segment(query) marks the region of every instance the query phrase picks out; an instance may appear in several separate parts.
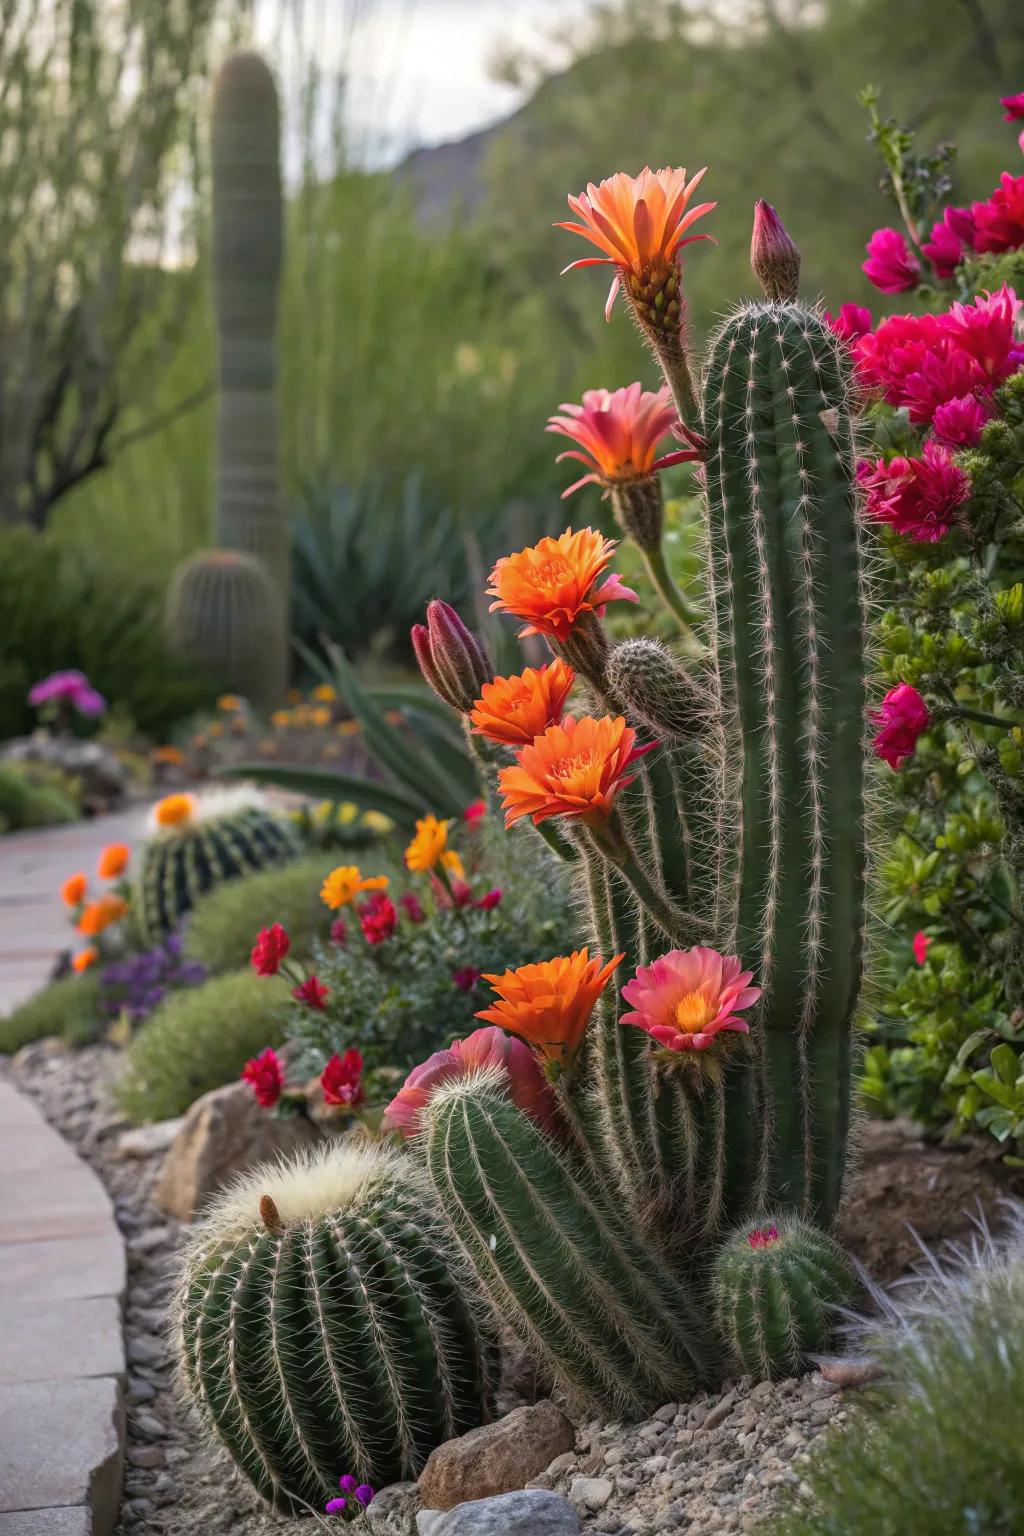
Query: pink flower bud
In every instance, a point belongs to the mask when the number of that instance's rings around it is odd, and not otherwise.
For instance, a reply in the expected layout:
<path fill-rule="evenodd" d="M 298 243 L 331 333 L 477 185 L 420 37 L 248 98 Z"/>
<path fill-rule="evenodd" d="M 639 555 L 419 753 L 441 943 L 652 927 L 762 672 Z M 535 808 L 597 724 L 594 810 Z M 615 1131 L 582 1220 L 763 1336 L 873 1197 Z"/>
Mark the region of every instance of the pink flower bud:
<path fill-rule="evenodd" d="M 411 632 L 412 645 L 424 677 L 434 692 L 454 709 L 466 714 L 472 709 L 485 684 L 493 680 L 494 670 L 483 647 L 449 604 L 435 598 L 428 606 L 426 627 L 417 624 Z"/>
<path fill-rule="evenodd" d="M 760 198 L 755 204 L 751 251 L 751 266 L 767 298 L 774 302 L 790 302 L 796 299 L 799 280 L 801 260 L 800 253 L 772 206 Z"/>

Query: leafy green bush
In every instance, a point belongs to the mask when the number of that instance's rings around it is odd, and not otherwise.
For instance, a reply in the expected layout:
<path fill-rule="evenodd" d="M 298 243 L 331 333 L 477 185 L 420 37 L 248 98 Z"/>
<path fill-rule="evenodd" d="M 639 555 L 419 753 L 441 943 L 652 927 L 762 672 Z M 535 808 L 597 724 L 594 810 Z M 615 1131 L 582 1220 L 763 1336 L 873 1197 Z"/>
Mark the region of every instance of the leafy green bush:
<path fill-rule="evenodd" d="M 291 936 L 293 954 L 300 959 L 310 954 L 315 937 L 328 934 L 331 915 L 320 899 L 319 890 L 325 875 L 343 859 L 337 854 L 323 853 L 299 859 L 280 869 L 265 870 L 236 881 L 224 883 L 198 900 L 186 929 L 184 947 L 186 957 L 199 962 L 214 973 L 245 969 L 259 929 L 279 921 Z"/>
<path fill-rule="evenodd" d="M 202 1094 L 236 1079 L 246 1061 L 266 1046 L 281 1042 L 288 986 L 281 978 L 259 978 L 251 971 L 237 971 L 216 977 L 199 987 L 171 995 L 140 1030 L 127 1050 L 123 1076 L 117 1085 L 116 1097 L 125 1114 L 135 1123 L 160 1120 L 182 1114 Z"/>
<path fill-rule="evenodd" d="M 826 1433 L 800 1467 L 800 1488 L 788 1494 L 782 1511 L 760 1528 L 763 1536 L 1007 1536 L 1021 1531 L 1024 1491 L 1024 1227 L 1019 1209 L 1006 1247 L 986 1239 L 931 1273 L 911 1299 L 884 1300 L 885 1321 L 871 1328 L 865 1341 L 870 1355 L 884 1368 L 884 1385 L 858 1397 L 847 1424 Z"/>
<path fill-rule="evenodd" d="M 98 1007 L 99 983 L 98 971 L 94 969 L 81 975 L 72 974 L 51 983 L 0 1019 L 0 1053 L 12 1053 L 30 1042 L 52 1036 L 61 1036 L 72 1044 L 84 1044 L 98 1037 L 104 1026 Z"/>
<path fill-rule="evenodd" d="M 8 831 L 67 823 L 79 819 L 80 811 L 70 786 L 59 772 L 42 764 L 0 763 L 0 835 Z"/>
<path fill-rule="evenodd" d="M 106 566 L 101 555 L 66 548 L 49 535 L 18 527 L 0 533 L 0 633 L 5 637 L 4 657 L 0 665 L 0 738 L 16 735 L 32 727 L 35 715 L 26 702 L 31 684 L 55 670 L 79 668 L 110 703 L 126 708 L 142 731 L 158 735 L 212 697 L 213 689 L 196 676 L 194 667 L 172 656 L 165 645 L 160 617 L 162 606 L 157 589 Z"/>

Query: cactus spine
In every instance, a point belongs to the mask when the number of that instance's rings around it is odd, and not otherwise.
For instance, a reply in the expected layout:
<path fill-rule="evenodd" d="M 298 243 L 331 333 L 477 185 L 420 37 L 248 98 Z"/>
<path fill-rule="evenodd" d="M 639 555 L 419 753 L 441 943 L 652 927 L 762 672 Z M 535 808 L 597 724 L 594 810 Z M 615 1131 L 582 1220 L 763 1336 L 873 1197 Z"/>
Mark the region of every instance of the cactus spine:
<path fill-rule="evenodd" d="M 714 1259 L 713 1286 L 716 1318 L 721 1336 L 728 1342 L 739 1368 L 761 1380 L 797 1372 L 808 1354 L 826 1349 L 834 1325 L 836 1309 L 853 1301 L 858 1284 L 842 1249 L 820 1230 L 796 1218 L 783 1215 L 749 1221 L 729 1237 Z"/>
<path fill-rule="evenodd" d="M 531 1344 L 569 1398 L 581 1404 L 610 1403 L 623 1413 L 639 1413 L 690 1392 L 707 1368 L 705 1331 L 686 1288 L 654 1255 L 636 1247 L 628 1225 L 606 1208 L 593 1183 L 550 1138 L 508 1100 L 500 1077 L 481 1072 L 435 1091 L 427 1110 L 423 1149 L 438 1203 L 494 1306 Z"/>
<path fill-rule="evenodd" d="M 286 1166 L 261 1168 L 218 1201 L 189 1245 L 179 1291 L 178 1322 L 183 1383 L 204 1421 L 264 1499 L 289 1516 L 322 1508 L 344 1471 L 378 1486 L 416 1475 L 432 1448 L 489 1417 L 498 1357 L 489 1324 L 482 1323 L 409 1161 L 376 1145 L 349 1143 Z"/>
<path fill-rule="evenodd" d="M 261 560 L 232 550 L 208 550 L 195 555 L 179 566 L 168 592 L 166 615 L 168 637 L 174 648 L 196 658 L 223 689 L 238 692 L 257 706 L 271 705 L 278 701 L 283 683 L 279 660 L 285 653 L 287 643 L 278 593 Z"/>

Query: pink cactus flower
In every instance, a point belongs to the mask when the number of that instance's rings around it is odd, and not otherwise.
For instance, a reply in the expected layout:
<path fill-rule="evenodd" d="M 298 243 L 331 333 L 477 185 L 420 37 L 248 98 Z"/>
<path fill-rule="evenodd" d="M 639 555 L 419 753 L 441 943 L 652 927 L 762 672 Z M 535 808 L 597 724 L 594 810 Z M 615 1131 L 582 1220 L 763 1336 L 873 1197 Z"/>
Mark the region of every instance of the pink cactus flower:
<path fill-rule="evenodd" d="M 986 386 L 991 389 L 1002 383 L 1024 364 L 1024 347 L 1016 340 L 1015 325 L 1023 303 L 1005 282 L 998 291 L 981 295 L 971 304 L 954 303 L 947 314 L 939 317 L 942 328 L 949 341 L 969 356 L 980 369 Z"/>
<path fill-rule="evenodd" d="M 928 241 L 922 245 L 922 251 L 931 264 L 938 279 L 943 280 L 950 279 L 963 258 L 963 247 L 960 239 L 948 223 L 943 220 L 934 224 Z"/>
<path fill-rule="evenodd" d="M 699 946 L 686 950 L 672 950 L 648 966 L 639 968 L 634 979 L 623 987 L 622 995 L 633 1011 L 621 1015 L 620 1024 L 639 1027 L 672 1052 L 706 1049 L 721 1031 L 749 1032 L 749 1025 L 738 1014 L 760 999 L 762 988 L 749 986 L 753 972 L 741 970 L 741 961 L 735 956 L 724 956 L 714 949 Z"/>
<path fill-rule="evenodd" d="M 638 382 L 614 391 L 599 388 L 583 392 L 582 404 L 564 403 L 559 408 L 565 414 L 550 417 L 546 430 L 569 438 L 576 446 L 558 455 L 556 463 L 571 457 L 583 464 L 589 471 L 562 492 L 563 499 L 588 482 L 607 486 L 645 478 L 670 465 L 700 458 L 702 452 L 693 446 L 657 457 L 657 444 L 680 423 L 667 386 L 650 393 Z"/>
<path fill-rule="evenodd" d="M 911 251 L 903 234 L 894 228 L 883 228 L 874 232 L 866 246 L 868 258 L 862 265 L 862 269 L 872 284 L 882 292 L 895 293 L 911 290 L 919 285 L 921 273 L 920 264 Z"/>
<path fill-rule="evenodd" d="M 822 317 L 839 338 L 850 343 L 871 331 L 873 323 L 871 311 L 865 307 L 852 303 L 845 303 L 841 307 L 837 315 L 833 316 L 827 309 Z"/>
<path fill-rule="evenodd" d="M 922 931 L 918 931 L 914 936 L 912 943 L 912 950 L 915 961 L 918 966 L 924 966 L 932 939 Z"/>
<path fill-rule="evenodd" d="M 771 1225 L 766 1227 L 753 1229 L 748 1235 L 748 1244 L 753 1250 L 765 1249 L 781 1239 L 781 1235 L 777 1226 Z"/>
<path fill-rule="evenodd" d="M 506 1073 L 509 1096 L 518 1107 L 533 1118 L 543 1130 L 556 1130 L 559 1115 L 553 1093 L 543 1075 L 536 1055 L 524 1041 L 506 1034 L 499 1028 L 492 1026 L 479 1029 L 445 1050 L 437 1052 L 410 1073 L 405 1083 L 385 1111 L 383 1128 L 400 1131 L 406 1138 L 420 1131 L 420 1114 L 427 1104 L 434 1088 L 443 1083 L 490 1068 L 500 1068 Z"/>
<path fill-rule="evenodd" d="M 975 446 L 979 440 L 983 429 L 992 414 L 992 408 L 987 399 L 968 395 L 947 401 L 936 408 L 932 420 L 935 437 L 940 443 L 955 449 Z"/>
<path fill-rule="evenodd" d="M 865 515 L 873 521 L 888 524 L 899 534 L 916 542 L 938 542 L 948 533 L 956 520 L 956 513 L 971 497 L 970 477 L 955 462 L 947 449 L 937 442 L 928 441 L 920 458 L 897 456 L 891 460 L 863 461 L 858 465 L 857 476 L 865 493 Z"/>
<path fill-rule="evenodd" d="M 914 754 L 918 738 L 926 731 L 930 722 L 929 712 L 921 695 L 913 686 L 903 683 L 888 692 L 873 719 L 877 728 L 872 750 L 876 756 L 887 762 L 894 771 L 898 771 Z"/>
<path fill-rule="evenodd" d="M 47 703 L 66 702 L 81 714 L 87 716 L 99 716 L 106 710 L 106 700 L 92 687 L 84 674 L 77 670 L 56 671 L 32 686 L 27 700 L 34 708 Z"/>

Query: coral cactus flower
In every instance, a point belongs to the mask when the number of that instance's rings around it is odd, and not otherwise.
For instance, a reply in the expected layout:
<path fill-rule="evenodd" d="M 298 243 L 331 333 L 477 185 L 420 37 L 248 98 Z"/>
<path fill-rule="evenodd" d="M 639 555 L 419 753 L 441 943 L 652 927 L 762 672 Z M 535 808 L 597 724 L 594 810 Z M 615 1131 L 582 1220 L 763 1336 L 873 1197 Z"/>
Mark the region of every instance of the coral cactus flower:
<path fill-rule="evenodd" d="M 269 927 L 260 930 L 250 956 L 251 965 L 260 976 L 277 975 L 282 961 L 288 954 L 290 947 L 290 939 L 287 932 L 280 923 L 275 923 Z"/>
<path fill-rule="evenodd" d="M 250 1084 L 257 1102 L 265 1108 L 272 1108 L 279 1100 L 285 1084 L 285 1074 L 283 1064 L 274 1050 L 268 1047 L 256 1057 L 247 1061 L 240 1074 L 241 1080 Z"/>
<path fill-rule="evenodd" d="M 85 937 L 96 937 L 108 927 L 122 919 L 128 911 L 128 904 L 121 896 L 106 894 L 95 901 L 88 904 L 83 910 L 77 924 L 78 931 Z"/>
<path fill-rule="evenodd" d="M 509 1098 L 544 1129 L 554 1128 L 558 1117 L 554 1096 L 541 1071 L 536 1055 L 525 1043 L 495 1027 L 479 1028 L 469 1036 L 434 1054 L 410 1073 L 405 1083 L 385 1111 L 383 1126 L 407 1136 L 415 1135 L 421 1128 L 420 1116 L 435 1088 L 443 1083 L 488 1069 L 499 1068 L 505 1074 Z"/>
<path fill-rule="evenodd" d="M 588 183 L 586 191 L 568 198 L 569 207 L 581 220 L 555 225 L 582 236 L 603 252 L 603 256 L 584 258 L 570 263 L 564 270 L 603 264 L 617 268 L 604 311 L 608 317 L 619 285 L 625 282 L 628 292 L 644 299 L 662 291 L 677 266 L 678 252 L 687 244 L 712 236 L 686 234 L 694 223 L 717 206 L 714 201 L 687 208 L 693 193 L 706 173 L 706 166 L 687 181 L 686 169 L 667 167 L 654 172 L 647 166 L 635 177 L 621 171 L 598 184 Z"/>
<path fill-rule="evenodd" d="M 638 757 L 653 749 L 655 743 L 636 746 L 636 734 L 622 718 L 567 717 L 558 725 L 553 725 L 517 754 L 517 764 L 500 770 L 499 779 L 506 826 L 529 814 L 536 825 L 553 816 L 577 818 L 596 826 L 610 814 L 616 794 L 634 780 L 627 770 Z"/>
<path fill-rule="evenodd" d="M 358 866 L 338 866 L 327 876 L 321 888 L 321 899 L 328 908 L 336 910 L 351 903 L 359 895 L 366 891 L 385 890 L 390 882 L 387 876 L 363 878 Z"/>
<path fill-rule="evenodd" d="M 586 483 L 596 483 L 605 487 L 646 477 L 669 465 L 703 458 L 702 448 L 694 445 L 657 457 L 657 445 L 672 429 L 683 431 L 667 385 L 656 391 L 644 391 L 639 381 L 611 392 L 605 389 L 585 390 L 581 404 L 563 403 L 559 409 L 566 414 L 550 416 L 546 430 L 568 438 L 579 446 L 559 454 L 556 463 L 570 457 L 586 465 L 588 472 L 562 492 L 563 500 Z"/>
<path fill-rule="evenodd" d="M 405 863 L 412 872 L 426 872 L 440 865 L 456 878 L 461 878 L 463 873 L 461 860 L 457 854 L 446 846 L 451 822 L 429 815 L 416 821 L 416 834 L 405 850 Z"/>
<path fill-rule="evenodd" d="M 324 1067 L 320 1081 L 325 1101 L 328 1105 L 356 1107 L 365 1100 L 365 1092 L 362 1082 L 363 1058 L 357 1048 L 349 1048 L 342 1057 L 335 1053 Z"/>
<path fill-rule="evenodd" d="M 123 874 L 129 862 L 130 856 L 130 849 L 128 845 L 121 843 L 115 843 L 106 846 L 101 852 L 97 868 L 97 874 L 102 879 L 113 879 Z"/>
<path fill-rule="evenodd" d="M 697 946 L 687 950 L 672 950 L 648 966 L 639 968 L 634 979 L 623 988 L 623 997 L 633 1011 L 621 1015 L 620 1024 L 640 1027 L 666 1049 L 675 1052 L 706 1049 L 721 1031 L 749 1032 L 749 1026 L 739 1013 L 760 999 L 762 988 L 750 985 L 753 972 L 741 970 L 741 962 L 736 956 L 724 956 L 712 948 Z"/>
<path fill-rule="evenodd" d="M 324 1011 L 329 994 L 329 989 L 319 981 L 316 975 L 312 975 L 293 989 L 292 995 L 296 1000 L 317 1011 Z"/>
<path fill-rule="evenodd" d="M 196 803 L 194 796 L 187 793 L 175 793 L 164 797 L 153 807 L 152 818 L 158 828 L 171 828 L 183 825 L 191 821 L 195 815 Z"/>
<path fill-rule="evenodd" d="M 98 952 L 95 947 L 89 946 L 75 953 L 71 962 L 73 971 L 80 974 L 97 962 L 98 958 Z"/>
<path fill-rule="evenodd" d="M 507 612 L 527 621 L 519 635 L 545 634 L 564 642 L 580 618 L 591 613 L 602 616 L 606 602 L 619 599 L 637 602 L 637 594 L 623 585 L 617 574 L 600 582 L 617 544 L 589 527 L 575 532 L 568 528 L 557 538 L 545 537 L 537 544 L 498 560 L 491 573 L 487 594 L 495 598 L 490 610 Z"/>
<path fill-rule="evenodd" d="M 70 876 L 61 884 L 61 897 L 64 904 L 70 907 L 75 907 L 84 899 L 88 884 L 86 874 L 79 872 Z"/>
<path fill-rule="evenodd" d="M 559 724 L 576 677 L 573 669 L 559 657 L 541 669 L 528 668 L 520 675 L 496 678 L 485 686 L 470 715 L 473 732 L 493 741 L 513 746 L 529 744 L 552 724 Z"/>
<path fill-rule="evenodd" d="M 605 965 L 599 957 L 591 959 L 587 949 L 497 974 L 485 973 L 485 978 L 499 995 L 493 1006 L 475 1015 L 525 1039 L 544 1060 L 561 1064 L 571 1060 L 578 1049 L 597 1001 L 624 955 L 619 954 Z"/>
<path fill-rule="evenodd" d="M 897 772 L 914 753 L 919 736 L 927 730 L 930 720 L 928 709 L 920 693 L 911 685 L 902 683 L 887 693 L 873 719 L 877 728 L 872 746 L 875 755 L 888 763 Z"/>

